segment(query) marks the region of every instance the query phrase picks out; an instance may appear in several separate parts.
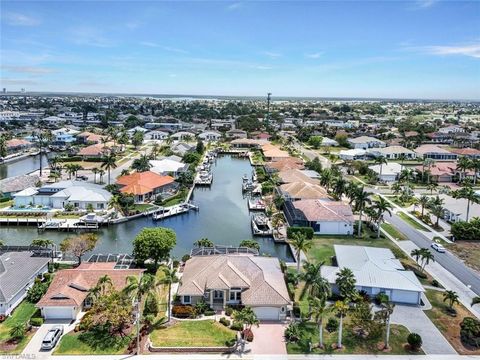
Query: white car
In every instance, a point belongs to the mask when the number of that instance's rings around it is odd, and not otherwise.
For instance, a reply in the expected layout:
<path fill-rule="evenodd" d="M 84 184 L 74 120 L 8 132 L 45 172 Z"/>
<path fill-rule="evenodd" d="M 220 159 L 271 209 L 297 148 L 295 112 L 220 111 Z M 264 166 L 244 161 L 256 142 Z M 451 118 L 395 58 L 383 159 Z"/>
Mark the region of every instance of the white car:
<path fill-rule="evenodd" d="M 445 253 L 446 251 L 446 249 L 440 244 L 436 243 L 432 243 L 431 247 L 435 250 L 440 253 Z"/>
<path fill-rule="evenodd" d="M 50 350 L 54 348 L 55 347 L 64 331 L 63 326 L 59 325 L 51 328 L 43 339 L 41 347 L 42 350 Z"/>

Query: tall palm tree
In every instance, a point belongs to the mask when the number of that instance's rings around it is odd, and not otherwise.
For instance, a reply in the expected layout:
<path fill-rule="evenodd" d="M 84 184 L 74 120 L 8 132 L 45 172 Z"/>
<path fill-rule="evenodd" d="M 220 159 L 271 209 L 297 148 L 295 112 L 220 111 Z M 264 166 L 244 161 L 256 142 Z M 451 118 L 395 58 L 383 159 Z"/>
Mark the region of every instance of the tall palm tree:
<path fill-rule="evenodd" d="M 335 198 L 340 200 L 345 192 L 346 191 L 347 181 L 342 177 L 337 177 L 333 179 L 333 189 L 332 187 L 333 194 Z"/>
<path fill-rule="evenodd" d="M 478 177 L 478 175 L 480 172 L 480 158 L 476 158 L 478 159 L 472 159 L 471 161 L 471 165 L 470 169 L 474 171 L 474 179 L 473 184 L 476 185 Z"/>
<path fill-rule="evenodd" d="M 99 177 L 99 183 L 103 183 L 103 176 L 105 175 L 105 171 L 103 169 L 99 169 L 98 171 Z"/>
<path fill-rule="evenodd" d="M 456 190 L 452 192 L 452 196 L 457 199 L 466 199 L 467 201 L 466 218 L 466 222 L 470 221 L 469 220 L 470 207 L 471 203 L 475 204 L 479 204 L 480 202 L 480 195 L 477 194 L 470 185 L 467 185 L 458 190 Z"/>
<path fill-rule="evenodd" d="M 323 318 L 330 310 L 327 304 L 325 299 L 314 297 L 309 299 L 309 305 L 310 309 L 309 316 L 313 318 L 318 327 L 319 335 L 319 346 L 322 350 L 324 348 L 323 335 Z"/>
<path fill-rule="evenodd" d="M 99 169 L 98 168 L 94 168 L 91 170 L 94 176 L 94 184 L 96 184 L 96 176 L 99 172 Z"/>
<path fill-rule="evenodd" d="M 438 183 L 434 182 L 429 182 L 427 185 L 427 190 L 431 192 L 431 195 L 433 195 L 433 191 L 435 191 L 438 187 L 439 186 Z"/>
<path fill-rule="evenodd" d="M 401 166 L 401 171 L 403 170 L 403 166 L 404 162 L 407 158 L 405 154 L 403 153 L 401 153 L 397 158 L 398 161 L 399 159 Z"/>
<path fill-rule="evenodd" d="M 313 297 L 323 299 L 327 299 L 331 294 L 331 287 L 327 280 L 321 275 L 321 268 L 324 264 L 324 262 L 314 263 L 306 261 L 308 262 L 304 262 L 303 267 L 304 271 L 300 278 L 306 282 L 302 290 L 300 297 L 302 298 L 307 293 L 309 298 Z"/>
<path fill-rule="evenodd" d="M 131 298 L 139 303 L 139 310 L 143 302 L 142 301 L 144 296 L 150 293 L 154 294 L 153 293 L 155 289 L 155 277 L 150 274 L 144 274 L 140 277 L 132 275 L 127 277 L 126 282 L 127 280 L 127 285 L 123 290 L 125 294 Z"/>
<path fill-rule="evenodd" d="M 428 205 L 430 200 L 428 196 L 424 195 L 421 195 L 419 199 L 419 203 L 421 206 L 421 215 L 423 218 L 424 214 L 424 210 Z"/>
<path fill-rule="evenodd" d="M 381 222 L 382 222 L 384 217 L 384 213 L 387 212 L 390 216 L 392 215 L 391 211 L 392 207 L 392 205 L 382 197 L 378 198 L 380 199 L 374 201 L 373 203 L 373 207 L 376 213 L 377 223 L 378 227 L 377 232 L 377 238 L 380 238 Z"/>
<path fill-rule="evenodd" d="M 111 152 L 103 158 L 103 163 L 102 161 L 101 167 L 107 170 L 108 172 L 108 183 L 110 186 L 111 182 L 111 169 L 115 169 L 117 167 L 116 160 L 116 155 L 113 153 Z"/>
<path fill-rule="evenodd" d="M 346 302 L 352 301 L 356 297 L 357 293 L 355 288 L 356 280 L 354 275 L 351 269 L 347 268 L 342 268 L 338 273 L 335 282 L 338 288 L 341 297 L 343 297 Z"/>
<path fill-rule="evenodd" d="M 425 249 L 421 249 L 421 258 L 422 264 L 421 269 L 423 273 L 424 270 L 426 265 L 428 265 L 432 260 L 433 262 L 435 261 L 434 256 L 428 249 L 424 248 Z"/>
<path fill-rule="evenodd" d="M 302 233 L 296 232 L 298 233 L 293 234 L 292 238 L 290 241 L 290 243 L 296 252 L 297 268 L 297 272 L 299 275 L 300 271 L 300 255 L 302 251 L 308 251 L 313 245 L 312 241 L 306 238 L 306 236 Z"/>
<path fill-rule="evenodd" d="M 373 193 L 365 191 L 363 186 L 359 187 L 353 196 L 351 202 L 353 202 L 355 206 L 354 205 L 354 210 L 358 212 L 359 214 L 358 233 L 358 237 L 362 236 L 361 235 L 362 227 L 362 216 L 366 205 L 371 203 L 371 201 L 370 196 L 374 194 Z"/>
<path fill-rule="evenodd" d="M 450 310 L 454 310 L 454 304 L 459 304 L 459 298 L 458 294 L 454 291 L 450 290 L 446 290 L 444 293 L 443 297 L 443 301 L 448 303 L 449 308 Z"/>
<path fill-rule="evenodd" d="M 349 305 L 348 304 L 340 300 L 335 302 L 334 307 L 338 316 L 340 317 L 340 321 L 339 325 L 338 336 L 337 348 L 341 349 L 343 346 L 342 347 L 343 327 L 343 319 L 344 317 L 347 313 L 349 309 Z"/>
<path fill-rule="evenodd" d="M 391 314 L 392 316 L 394 310 L 395 304 L 389 301 L 388 297 L 386 297 L 382 302 L 381 304 L 382 308 L 382 313 L 386 326 L 385 343 L 384 348 L 387 349 L 389 348 L 390 330 L 390 326 Z"/>
<path fill-rule="evenodd" d="M 426 181 L 425 180 L 424 178 L 425 172 L 425 168 L 426 168 L 430 171 L 431 166 L 435 163 L 433 159 L 429 158 L 426 159 L 425 158 L 422 164 L 422 182 Z M 427 182 L 429 183 L 430 181 L 430 177 Z"/>
<path fill-rule="evenodd" d="M 379 165 L 380 165 L 379 173 L 379 177 L 381 180 L 382 174 L 383 164 L 388 164 L 386 157 L 382 155 L 376 158 L 375 157 L 374 164 Z"/>
<path fill-rule="evenodd" d="M 472 164 L 471 165 L 471 160 L 467 157 L 465 156 L 463 156 L 459 158 L 456 165 L 456 169 L 460 171 L 460 176 L 459 180 L 461 181 L 462 180 L 466 177 L 466 171 L 471 168 Z"/>
<path fill-rule="evenodd" d="M 410 254 L 413 258 L 414 257 L 417 264 L 420 268 L 420 264 L 419 261 L 422 255 L 422 249 L 416 248 L 418 249 L 413 249 Z"/>
<path fill-rule="evenodd" d="M 331 169 L 325 169 L 321 172 L 320 179 L 320 185 L 324 186 L 328 192 L 331 184 L 333 180 L 333 176 L 331 171 L 329 170 Z"/>
<path fill-rule="evenodd" d="M 177 283 L 179 280 L 176 273 L 176 269 L 172 268 L 173 269 L 167 268 L 163 268 L 162 271 L 164 272 L 164 276 L 159 282 L 159 284 L 168 285 L 168 302 L 167 306 L 168 316 L 168 321 L 172 320 L 171 319 L 171 288 L 172 284 Z"/>

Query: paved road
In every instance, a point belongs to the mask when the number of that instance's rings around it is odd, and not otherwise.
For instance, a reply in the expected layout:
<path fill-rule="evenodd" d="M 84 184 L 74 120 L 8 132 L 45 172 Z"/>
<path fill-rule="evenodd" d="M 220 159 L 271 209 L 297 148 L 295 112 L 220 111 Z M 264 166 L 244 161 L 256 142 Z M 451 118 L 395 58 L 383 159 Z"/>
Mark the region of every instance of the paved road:
<path fill-rule="evenodd" d="M 293 146 L 297 149 L 296 150 L 304 154 L 309 160 L 313 160 L 314 158 L 318 157 L 322 165 L 322 167 L 327 169 L 331 167 L 330 161 L 326 158 L 323 156 L 318 154 L 318 152 L 308 149 L 302 146 L 303 145 L 299 142 L 295 142 Z"/>
<path fill-rule="evenodd" d="M 456 257 L 447 251 L 446 253 L 439 253 L 433 250 L 434 254 L 436 263 L 437 262 L 456 277 L 464 284 L 467 286 L 471 286 L 471 289 L 478 295 L 480 295 L 480 276 L 470 269 L 461 261 Z M 395 214 L 390 215 L 385 212 L 385 220 L 393 224 L 397 228 L 419 247 L 422 248 L 430 248 L 431 240 L 420 232 L 415 229 Z"/>

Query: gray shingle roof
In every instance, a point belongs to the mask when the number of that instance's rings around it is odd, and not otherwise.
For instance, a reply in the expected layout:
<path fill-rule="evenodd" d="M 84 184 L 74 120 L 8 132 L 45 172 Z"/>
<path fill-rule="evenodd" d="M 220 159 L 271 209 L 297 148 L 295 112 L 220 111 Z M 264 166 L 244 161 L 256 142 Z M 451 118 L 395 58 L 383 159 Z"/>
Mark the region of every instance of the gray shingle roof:
<path fill-rule="evenodd" d="M 0 302 L 8 302 L 21 290 L 29 283 L 30 279 L 38 273 L 51 259 L 47 257 L 33 257 L 31 252 L 10 252 L 0 255 Z"/>

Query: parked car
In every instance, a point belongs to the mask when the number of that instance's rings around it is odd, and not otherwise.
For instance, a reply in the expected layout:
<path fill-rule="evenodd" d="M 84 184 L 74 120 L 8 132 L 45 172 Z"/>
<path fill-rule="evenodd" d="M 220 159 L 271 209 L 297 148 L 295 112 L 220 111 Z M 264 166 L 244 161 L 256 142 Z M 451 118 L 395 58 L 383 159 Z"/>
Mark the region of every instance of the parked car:
<path fill-rule="evenodd" d="M 63 326 L 59 325 L 51 328 L 46 335 L 43 340 L 41 346 L 42 350 L 50 350 L 54 348 L 55 347 L 64 331 Z"/>
<path fill-rule="evenodd" d="M 85 175 L 80 175 L 76 177 L 76 180 L 80 180 L 87 181 L 88 179 L 89 178 Z"/>
<path fill-rule="evenodd" d="M 446 249 L 440 244 L 436 243 L 432 243 L 431 247 L 435 250 L 440 253 L 445 253 L 446 251 Z"/>

